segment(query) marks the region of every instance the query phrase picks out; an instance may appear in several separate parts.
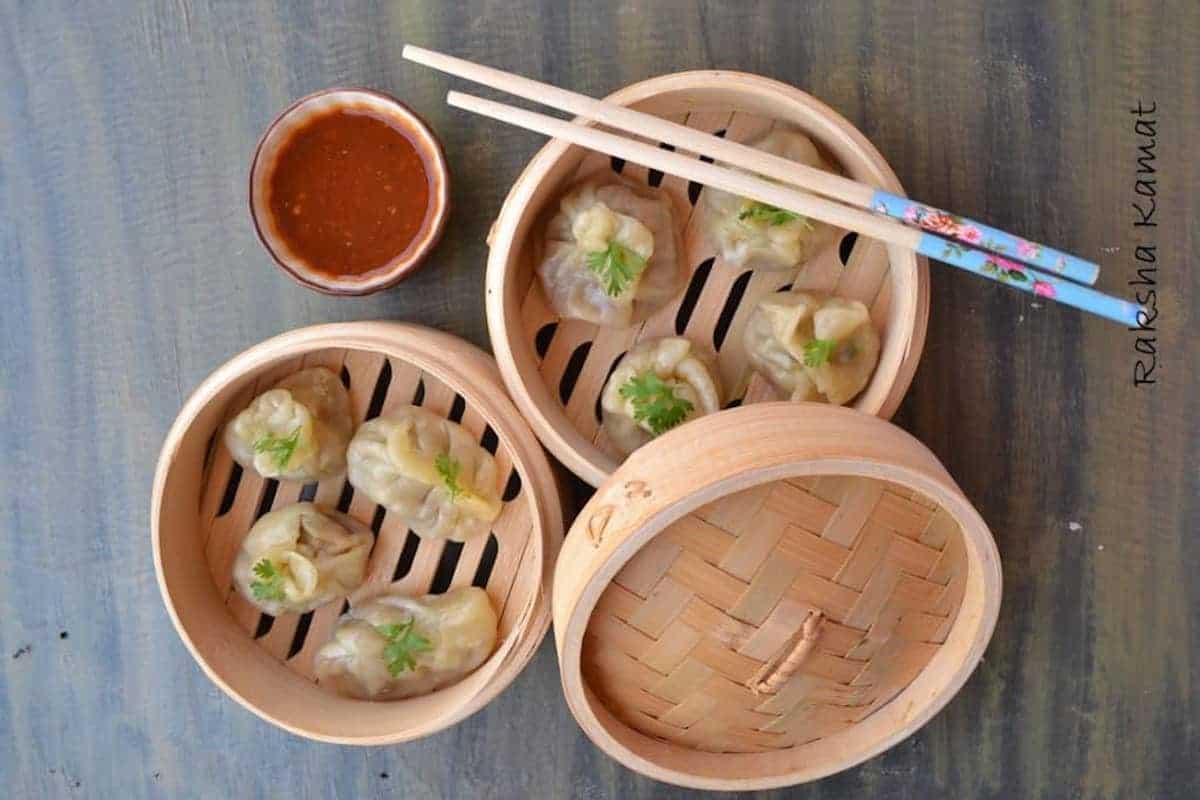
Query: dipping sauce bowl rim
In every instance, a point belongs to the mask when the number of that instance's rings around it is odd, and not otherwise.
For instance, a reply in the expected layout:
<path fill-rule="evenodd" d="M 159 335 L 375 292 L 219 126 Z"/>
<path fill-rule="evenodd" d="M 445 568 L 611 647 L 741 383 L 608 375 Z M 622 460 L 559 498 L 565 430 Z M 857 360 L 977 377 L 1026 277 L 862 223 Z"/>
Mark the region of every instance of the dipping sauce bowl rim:
<path fill-rule="evenodd" d="M 418 269 L 442 237 L 450 207 L 450 176 L 442 145 L 431 126 L 409 106 L 390 94 L 369 88 L 352 86 L 334 86 L 314 92 L 297 99 L 280 112 L 263 131 L 255 147 L 248 174 L 248 206 L 256 236 L 277 266 L 292 279 L 305 286 L 325 294 L 339 296 L 362 296 L 394 286 Z M 268 139 L 284 121 L 310 102 L 332 95 L 341 93 L 367 95 L 390 106 L 417 134 L 406 137 L 420 156 L 430 184 L 429 201 L 432 217 L 428 208 L 420 231 L 404 252 L 386 264 L 367 273 L 361 282 L 355 282 L 353 275 L 335 276 L 288 258 L 278 253 L 264 233 L 255 199 L 255 181 L 268 181 L 272 175 L 268 172 L 259 175 L 263 148 Z M 270 214 L 269 209 L 264 208 L 261 213 Z"/>

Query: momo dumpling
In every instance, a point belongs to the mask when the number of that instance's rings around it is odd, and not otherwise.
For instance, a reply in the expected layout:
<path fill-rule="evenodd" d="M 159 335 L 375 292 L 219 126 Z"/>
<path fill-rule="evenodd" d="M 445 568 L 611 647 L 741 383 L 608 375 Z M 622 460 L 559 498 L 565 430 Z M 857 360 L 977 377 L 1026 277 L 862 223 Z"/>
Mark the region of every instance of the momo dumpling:
<path fill-rule="evenodd" d="M 700 352 L 686 338 L 668 337 L 639 344 L 623 356 L 605 385 L 601 398 L 602 428 L 613 443 L 621 452 L 628 454 L 660 434 L 688 420 L 720 410 L 721 394 L 711 357 Z"/>
<path fill-rule="evenodd" d="M 703 193 L 709 236 L 725 262 L 736 267 L 746 266 L 771 270 L 791 269 L 806 261 L 831 239 L 833 230 L 830 226 L 773 206 L 708 187 Z M 810 139 L 799 132 L 783 129 L 777 129 L 747 146 L 830 172 L 836 171 L 822 156 Z"/>
<path fill-rule="evenodd" d="M 330 640 L 316 653 L 315 670 L 319 683 L 345 696 L 368 700 L 393 700 L 425 694 L 457 682 L 484 663 L 494 649 L 498 633 L 498 618 L 484 589 L 468 585 L 437 595 L 414 598 L 387 594 L 351 608 L 339 621 Z"/>
<path fill-rule="evenodd" d="M 237 555 L 233 570 L 234 584 L 245 599 L 268 614 L 308 612 L 332 600 L 346 596 L 357 589 L 363 582 L 374 537 L 369 528 L 347 516 L 304 501 L 273 511 L 261 517 L 249 531 Z"/>
<path fill-rule="evenodd" d="M 289 376 L 255 399 L 225 427 L 224 440 L 235 461 L 267 478 L 302 481 L 322 480 L 339 477 L 345 470 L 346 449 L 353 430 L 349 394 L 337 376 L 325 367 L 313 367 Z"/>
<path fill-rule="evenodd" d="M 417 406 L 406 406 L 363 424 L 351 440 L 347 456 L 349 481 L 354 488 L 399 517 L 415 533 L 424 538 L 446 538 L 462 541 L 486 534 L 502 509 L 498 469 L 494 457 L 459 425 Z"/>
<path fill-rule="evenodd" d="M 626 327 L 642 319 L 679 292 L 684 281 L 682 240 L 670 197 L 657 190 L 637 186 L 615 175 L 605 180 L 589 180 L 573 189 L 561 201 L 559 211 L 547 224 L 545 248 L 537 272 L 550 307 L 563 317 L 583 320 L 610 327 Z"/>
<path fill-rule="evenodd" d="M 778 388 L 796 400 L 814 400 L 843 406 L 862 391 L 869 381 L 879 358 L 880 340 L 865 305 L 858 301 L 813 293 L 779 292 L 768 296 L 759 302 L 746 324 L 744 343 L 750 363 Z"/>

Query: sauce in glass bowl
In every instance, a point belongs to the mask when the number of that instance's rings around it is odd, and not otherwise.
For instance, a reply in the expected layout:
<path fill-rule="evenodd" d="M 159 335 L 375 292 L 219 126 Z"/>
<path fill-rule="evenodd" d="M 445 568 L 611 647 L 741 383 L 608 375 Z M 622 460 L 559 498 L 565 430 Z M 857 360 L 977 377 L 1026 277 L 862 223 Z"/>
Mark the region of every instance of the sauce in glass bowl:
<path fill-rule="evenodd" d="M 261 241 L 279 265 L 291 276 L 311 288 L 334 294 L 364 294 L 392 285 L 413 271 L 439 238 L 448 207 L 447 173 L 440 146 L 427 126 L 399 101 L 367 90 L 329 90 L 303 99 L 281 114 L 264 135 L 251 168 L 251 211 Z"/>

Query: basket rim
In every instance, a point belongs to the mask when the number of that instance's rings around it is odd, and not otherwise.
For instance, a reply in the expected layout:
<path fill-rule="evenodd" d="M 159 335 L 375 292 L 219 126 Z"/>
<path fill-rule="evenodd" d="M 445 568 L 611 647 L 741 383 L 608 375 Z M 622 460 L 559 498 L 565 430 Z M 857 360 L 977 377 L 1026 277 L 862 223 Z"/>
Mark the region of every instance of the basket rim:
<path fill-rule="evenodd" d="M 495 379 L 491 393 L 467 379 L 458 366 L 438 353 L 448 345 L 465 350 L 468 357 L 498 378 L 494 361 L 482 349 L 454 335 L 412 323 L 384 320 L 317 324 L 270 337 L 234 355 L 211 372 L 189 395 L 165 436 L 157 462 L 152 487 L 150 515 L 152 555 L 159 593 L 176 633 L 202 671 L 222 692 L 264 721 L 298 736 L 318 741 L 350 745 L 393 744 L 425 737 L 455 724 L 481 709 L 511 684 L 529 662 L 548 631 L 551 618 L 549 595 L 552 573 L 563 537 L 562 503 L 553 469 L 543 450 L 503 390 L 502 382 Z M 473 406 L 481 409 L 503 442 L 508 441 L 514 464 L 526 485 L 555 487 L 544 496 L 530 497 L 532 536 L 537 547 L 542 578 L 535 598 L 514 623 L 513 630 L 490 658 L 492 674 L 488 681 L 465 702 L 415 728 L 397 735 L 341 736 L 308 730 L 269 714 L 218 674 L 181 620 L 164 573 L 161 526 L 166 485 L 184 438 L 196 418 L 220 392 L 247 373 L 296 354 L 330 348 L 359 349 L 401 359 L 422 369 L 431 367 L 450 377 L 447 382 Z"/>
<path fill-rule="evenodd" d="M 510 256 L 516 243 L 516 227 L 535 188 L 550 167 L 575 146 L 552 138 L 534 154 L 511 186 L 487 236 L 489 251 L 485 275 L 485 313 L 493 353 L 510 396 L 545 447 L 574 474 L 597 489 L 612 473 L 580 451 L 559 431 L 557 418 L 565 414 L 561 408 L 543 409 L 535 400 L 525 381 L 521 380 L 516 351 L 522 345 L 513 341 L 521 337 L 521 321 L 506 314 L 506 295 Z M 604 100 L 629 105 L 674 91 L 706 87 L 718 82 L 799 105 L 840 131 L 882 177 L 881 187 L 897 195 L 907 195 L 887 160 L 854 124 L 821 100 L 792 85 L 757 74 L 731 70 L 692 70 L 666 74 L 632 83 L 606 96 Z M 930 301 L 928 259 L 903 249 L 887 244 L 888 259 L 893 268 L 906 264 L 914 278 L 911 292 L 894 294 L 892 302 L 902 304 L 900 315 L 912 317 L 912 323 L 904 332 L 900 360 L 887 395 L 872 413 L 888 420 L 895 413 L 914 377 L 926 338 Z"/>
<path fill-rule="evenodd" d="M 915 437 L 887 421 L 849 408 L 786 401 L 754 404 L 709 415 L 665 434 L 634 453 L 593 496 L 570 527 L 555 575 L 553 599 L 555 641 L 564 692 L 573 715 L 593 743 L 626 766 L 649 777 L 692 788 L 724 790 L 769 789 L 815 780 L 848 769 L 881 753 L 921 728 L 954 697 L 978 664 L 998 622 L 1003 575 L 998 551 L 989 527 L 930 450 Z M 842 747 L 840 761 L 799 768 L 764 777 L 720 777 L 693 773 L 666 766 L 640 753 L 609 732 L 609 725 L 621 728 L 623 738 L 667 752 L 696 752 L 643 735 L 616 719 L 590 689 L 582 675 L 582 641 L 599 598 L 617 573 L 639 550 L 672 523 L 713 500 L 764 483 L 816 474 L 851 475 L 884 479 L 923 493 L 950 513 L 963 531 L 971 571 L 983 585 L 978 614 L 959 613 L 951 629 L 971 643 L 963 657 L 936 688 L 919 686 L 932 667 L 955 656 L 941 649 L 906 688 L 859 725 L 825 740 L 830 741 L 860 728 L 889 708 L 909 704 L 902 724 L 859 747 Z M 768 463 L 747 471 L 742 464 L 711 460 L 709 474 L 684 490 L 672 485 L 639 510 L 626 487 L 647 484 L 648 466 L 664 460 L 677 467 L 687 463 L 687 441 L 705 439 L 716 450 L 734 446 L 746 427 L 756 423 L 775 434 Z M 837 437 L 815 444 L 811 436 L 799 435 L 831 422 L 843 426 L 849 421 L 872 433 L 854 445 L 860 452 L 839 454 Z M 606 527 L 599 545 L 590 540 L 589 522 L 605 505 L 616 503 L 620 525 Z M 724 764 L 754 765 L 774 754 L 703 754 Z M 889 458 L 888 451 L 901 443 L 909 452 L 904 459 Z M 585 576 L 580 582 L 572 570 Z"/>

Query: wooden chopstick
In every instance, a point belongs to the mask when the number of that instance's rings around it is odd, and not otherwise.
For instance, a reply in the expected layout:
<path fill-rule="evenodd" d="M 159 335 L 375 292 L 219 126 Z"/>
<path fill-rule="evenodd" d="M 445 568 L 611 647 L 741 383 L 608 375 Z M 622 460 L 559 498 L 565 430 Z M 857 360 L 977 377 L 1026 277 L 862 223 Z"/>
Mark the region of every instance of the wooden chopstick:
<path fill-rule="evenodd" d="M 1012 260 L 1022 262 L 1089 285 L 1094 284 L 1099 273 L 1099 265 L 980 223 L 850 179 L 645 113 L 473 62 L 407 44 L 401 54 L 408 60 L 565 112 L 582 116 L 618 130 L 682 148 L 860 208 L 875 211 L 973 247 L 990 250 Z"/>
<path fill-rule="evenodd" d="M 544 115 L 451 90 L 446 99 L 450 105 L 616 157 L 797 213 L 886 242 L 897 245 L 1026 292 L 1036 294 L 1135 327 L 1140 307 L 1132 303 L 944 239 L 886 218 L 783 185 L 603 131 L 591 126 Z"/>

